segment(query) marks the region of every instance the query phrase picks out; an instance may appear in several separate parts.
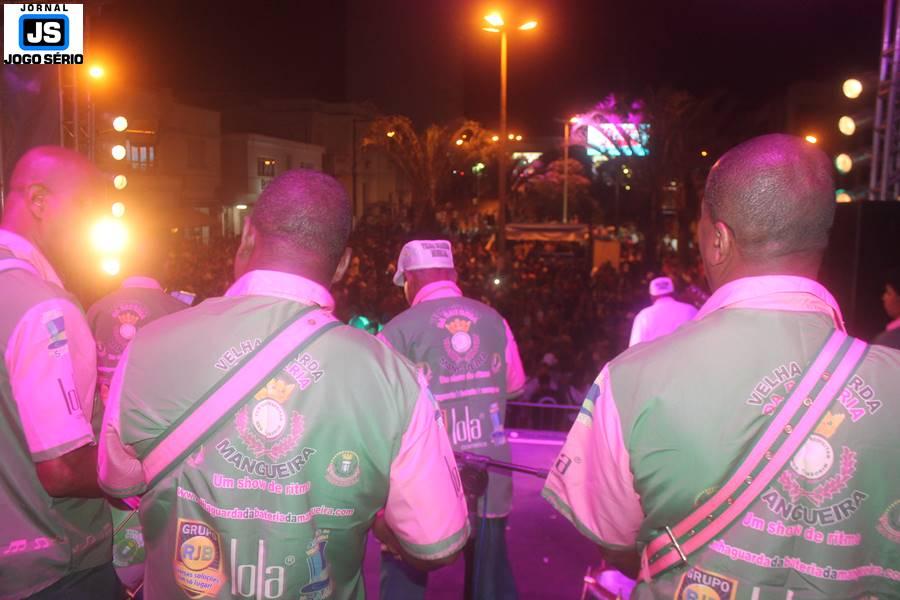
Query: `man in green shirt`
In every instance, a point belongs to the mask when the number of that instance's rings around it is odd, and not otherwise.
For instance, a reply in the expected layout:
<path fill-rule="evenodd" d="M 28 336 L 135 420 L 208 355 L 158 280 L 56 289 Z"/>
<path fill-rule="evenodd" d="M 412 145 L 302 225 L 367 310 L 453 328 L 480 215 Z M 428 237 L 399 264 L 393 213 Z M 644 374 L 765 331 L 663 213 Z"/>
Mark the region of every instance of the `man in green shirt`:
<path fill-rule="evenodd" d="M 426 569 L 452 562 L 470 534 L 464 496 L 439 411 L 414 366 L 368 334 L 336 323 L 329 287 L 349 263 L 350 204 L 338 181 L 315 171 L 294 170 L 277 177 L 263 192 L 246 224 L 235 262 L 236 281 L 226 294 L 148 325 L 135 336 L 113 377 L 101 442 L 99 480 L 108 493 L 121 498 L 141 493 L 140 515 L 147 554 L 145 596 L 148 600 L 187 598 L 225 598 L 356 599 L 365 597 L 360 570 L 368 529 L 406 558 Z M 156 457 L 173 446 L 186 449 L 161 466 Z M 220 417 L 207 419 L 211 407 L 230 406 Z M 291 341 L 279 334 L 296 329 L 308 332 Z M 278 360 L 263 366 L 256 360 L 274 352 Z"/>
<path fill-rule="evenodd" d="M 0 471 L 0 598 L 80 599 L 114 598 L 119 588 L 111 562 L 111 525 L 108 507 L 96 482 L 97 438 L 102 407 L 94 398 L 96 373 L 94 342 L 78 302 L 67 293 L 56 270 L 70 277 L 78 262 L 90 262 L 72 249 L 85 246 L 93 203 L 106 193 L 100 173 L 83 156 L 58 147 L 38 147 L 23 155 L 12 174 L 0 231 L 0 341 L 4 359 L 0 369 Z"/>
<path fill-rule="evenodd" d="M 410 308 L 390 321 L 379 335 L 381 339 L 419 366 L 438 402 L 455 452 L 466 452 L 509 463 L 511 456 L 504 426 L 507 400 L 520 394 L 525 382 L 525 374 L 514 337 L 505 319 L 489 306 L 464 296 L 457 285 L 451 243 L 446 240 L 415 240 L 406 244 L 401 251 L 394 283 L 403 286 Z M 505 531 L 512 500 L 512 473 L 490 467 L 486 492 L 477 502 L 478 515 L 483 518 L 476 523 L 476 534 L 466 551 L 466 597 L 496 600 L 512 600 L 518 596 L 506 548 Z M 389 553 L 382 553 L 382 597 L 424 598 L 428 575 L 401 563 Z"/>
<path fill-rule="evenodd" d="M 815 281 L 834 215 L 832 167 L 825 154 L 799 138 L 771 134 L 751 140 L 729 151 L 714 166 L 708 178 L 699 227 L 699 244 L 712 295 L 693 320 L 665 338 L 631 348 L 604 367 L 589 394 L 548 479 L 543 495 L 587 536 L 599 544 L 610 561 L 641 577 L 631 598 L 728 599 L 898 598 L 900 587 L 900 479 L 896 476 L 900 453 L 896 424 L 900 421 L 900 352 L 846 338 L 839 308 L 831 294 Z"/>
<path fill-rule="evenodd" d="M 101 402 L 106 402 L 112 377 L 124 351 L 139 329 L 159 318 L 183 309 L 187 306 L 166 293 L 156 278 L 151 275 L 156 272 L 160 261 L 155 257 L 161 248 L 145 237 L 137 237 L 137 246 L 132 245 L 128 270 L 131 274 L 123 280 L 121 287 L 96 302 L 88 311 L 87 320 L 96 341 L 97 349 L 97 385 Z M 114 539 L 113 561 L 120 579 L 129 590 L 137 589 L 143 577 L 144 543 L 139 521 L 132 511 L 111 508 L 115 534 Z"/>

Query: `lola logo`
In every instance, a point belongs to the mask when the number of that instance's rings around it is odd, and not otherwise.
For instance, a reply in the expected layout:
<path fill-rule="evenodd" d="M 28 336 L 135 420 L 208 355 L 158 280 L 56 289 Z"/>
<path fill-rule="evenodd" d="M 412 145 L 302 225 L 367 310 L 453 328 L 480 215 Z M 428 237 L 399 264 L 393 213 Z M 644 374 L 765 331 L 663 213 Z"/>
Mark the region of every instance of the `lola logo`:
<path fill-rule="evenodd" d="M 237 539 L 232 539 L 230 546 L 230 569 L 231 591 L 232 596 L 251 598 L 258 600 L 281 598 L 285 585 L 285 566 L 271 566 L 267 564 L 266 544 L 263 539 L 258 540 L 256 557 L 249 563 L 238 563 L 239 544 Z"/>
<path fill-rule="evenodd" d="M 4 64 L 83 64 L 83 4 L 47 4 L 4 4 Z"/>
<path fill-rule="evenodd" d="M 452 443 L 455 445 L 480 441 L 482 439 L 483 431 L 481 420 L 470 416 L 469 406 L 465 406 L 461 415 L 457 416 L 457 410 L 454 408 L 449 411 L 450 420 L 447 420 L 447 424 Z"/>

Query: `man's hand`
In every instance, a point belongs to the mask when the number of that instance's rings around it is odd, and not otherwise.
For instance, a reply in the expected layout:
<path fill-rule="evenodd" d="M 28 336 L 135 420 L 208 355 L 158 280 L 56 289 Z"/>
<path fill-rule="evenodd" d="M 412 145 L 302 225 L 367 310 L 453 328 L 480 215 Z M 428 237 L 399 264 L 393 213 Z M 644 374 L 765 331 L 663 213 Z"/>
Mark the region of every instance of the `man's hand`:
<path fill-rule="evenodd" d="M 58 498 L 68 497 L 87 498 L 96 498 L 105 497 L 97 482 L 97 445 L 86 445 L 54 459 L 36 463 L 36 471 L 41 484 L 50 496 Z"/>
<path fill-rule="evenodd" d="M 409 554 L 401 545 L 395 534 L 387 523 L 384 516 L 384 510 L 377 512 L 372 528 L 372 531 L 375 536 L 389 551 L 398 556 L 405 562 L 419 570 L 428 572 L 452 564 L 458 558 L 460 551 L 446 557 L 440 559 L 428 560 L 421 559 Z"/>
<path fill-rule="evenodd" d="M 606 563 L 631 578 L 636 580 L 639 576 L 641 565 L 640 554 L 635 550 L 613 551 L 601 547 L 601 552 Z"/>

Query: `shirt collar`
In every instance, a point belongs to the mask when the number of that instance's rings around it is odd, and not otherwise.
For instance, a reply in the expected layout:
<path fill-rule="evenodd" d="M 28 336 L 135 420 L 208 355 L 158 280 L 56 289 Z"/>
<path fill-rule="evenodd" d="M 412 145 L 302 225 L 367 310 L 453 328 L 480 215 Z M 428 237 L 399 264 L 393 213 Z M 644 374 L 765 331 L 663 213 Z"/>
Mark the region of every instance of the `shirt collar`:
<path fill-rule="evenodd" d="M 130 276 L 123 280 L 122 284 L 122 288 L 137 288 L 161 290 L 163 289 L 160 283 L 154 278 L 146 276 Z"/>
<path fill-rule="evenodd" d="M 898 317 L 898 318 L 889 323 L 886 328 L 886 331 L 892 331 L 898 329 L 900 329 L 900 317 Z"/>
<path fill-rule="evenodd" d="M 15 233 L 4 229 L 0 229 L 0 246 L 7 248 L 16 258 L 26 261 L 36 269 L 41 278 L 48 282 L 63 288 L 64 287 L 60 279 L 50 263 L 44 256 L 31 242 Z"/>
<path fill-rule="evenodd" d="M 838 329 L 844 331 L 844 321 L 837 302 L 827 289 L 817 282 L 806 277 L 780 275 L 741 278 L 725 284 L 714 293 L 700 309 L 694 320 L 700 320 L 715 311 L 725 308 L 748 308 L 764 310 L 782 310 L 804 312 L 821 312 L 830 316 Z"/>
<path fill-rule="evenodd" d="M 411 306 L 415 306 L 420 303 L 426 301 L 447 298 L 458 297 L 462 297 L 463 295 L 457 284 L 449 280 L 442 280 L 430 283 L 422 287 L 416 295 Z"/>
<path fill-rule="evenodd" d="M 254 270 L 246 273 L 241 277 L 226 291 L 225 296 L 229 297 L 238 296 L 269 296 L 291 300 L 305 304 L 314 304 L 329 312 L 334 310 L 334 299 L 328 290 L 320 284 L 301 276 L 280 271 L 264 270 Z"/>

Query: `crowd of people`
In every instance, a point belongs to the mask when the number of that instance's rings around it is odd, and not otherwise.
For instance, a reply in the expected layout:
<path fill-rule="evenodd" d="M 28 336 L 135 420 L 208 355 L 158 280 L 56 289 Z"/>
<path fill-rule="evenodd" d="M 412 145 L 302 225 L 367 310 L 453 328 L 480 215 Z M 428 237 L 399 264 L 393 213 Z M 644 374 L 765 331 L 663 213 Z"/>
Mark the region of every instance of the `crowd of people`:
<path fill-rule="evenodd" d="M 510 242 L 510 265 L 502 271 L 498 267 L 495 240 L 492 230 L 482 228 L 465 233 L 441 231 L 440 236 L 452 239 L 460 287 L 466 295 L 495 307 L 508 321 L 516 337 L 530 383 L 525 399 L 551 398 L 560 403 L 580 403 L 598 368 L 627 347 L 634 314 L 650 303 L 646 284 L 656 275 L 667 275 L 676 282 L 677 296 L 699 307 L 705 299 L 703 277 L 698 260 L 685 267 L 673 255 L 657 269 L 645 266 L 641 245 L 625 238 L 617 266 L 609 262 L 593 266 L 588 246 L 574 243 Z M 401 247 L 412 235 L 402 227 L 380 224 L 360 224 L 351 235 L 352 260 L 346 274 L 333 288 L 337 315 L 346 322 L 359 315 L 383 325 L 407 307 L 402 290 L 391 283 Z M 238 238 L 218 238 L 207 242 L 179 237 L 169 254 L 165 282 L 167 289 L 191 291 L 199 299 L 221 295 L 233 279 L 233 256 L 239 242 Z"/>
<path fill-rule="evenodd" d="M 495 252 L 493 236 L 413 239 L 404 231 L 359 227 L 351 240 L 351 204 L 338 180 L 312 170 L 288 170 L 265 188 L 238 241 L 225 239 L 204 247 L 180 240 L 169 255 L 168 285 L 212 297 L 229 284 L 227 296 L 189 308 L 168 296 L 152 272 L 134 271 L 86 316 L 63 283 L 78 278 L 85 260 L 72 250 L 106 181 L 86 157 L 58 147 L 35 147 L 17 162 L 0 229 L 4 345 L 0 496 L 10 515 L 1 531 L 0 572 L 0 597 L 48 600 L 122 599 L 123 586 L 150 599 L 184 597 L 363 598 L 361 566 L 369 531 L 382 543 L 382 598 L 425 598 L 428 572 L 466 556 L 465 587 L 475 599 L 518 597 L 504 539 L 512 496 L 506 403 L 528 389 L 520 350 L 539 385 L 577 386 L 598 371 L 549 473 L 541 495 L 600 548 L 606 564 L 635 586 L 632 598 L 687 597 L 709 588 L 717 597 L 894 597 L 900 577 L 898 479 L 884 476 L 900 458 L 896 432 L 900 352 L 848 336 L 835 297 L 816 280 L 834 218 L 832 167 L 827 155 L 797 137 L 769 134 L 725 153 L 709 174 L 696 241 L 705 273 L 668 258 L 657 273 L 642 267 L 639 249 L 627 246 L 617 260 L 593 264 L 595 253 L 575 244 L 516 242 L 506 256 Z M 654 313 L 671 307 L 677 281 L 683 297 L 702 302 L 701 275 L 712 291 L 698 312 L 682 304 L 690 323 L 622 354 L 632 312 L 654 297 Z M 361 312 L 387 323 L 377 339 L 339 322 Z M 883 299 L 894 331 L 899 315 L 896 278 L 889 279 Z M 775 216 L 784 217 L 782 230 L 765 227 Z M 137 510 L 140 524 L 125 527 Z"/>

